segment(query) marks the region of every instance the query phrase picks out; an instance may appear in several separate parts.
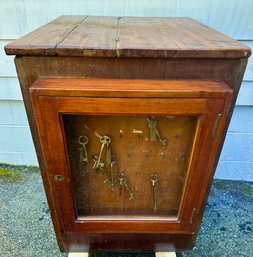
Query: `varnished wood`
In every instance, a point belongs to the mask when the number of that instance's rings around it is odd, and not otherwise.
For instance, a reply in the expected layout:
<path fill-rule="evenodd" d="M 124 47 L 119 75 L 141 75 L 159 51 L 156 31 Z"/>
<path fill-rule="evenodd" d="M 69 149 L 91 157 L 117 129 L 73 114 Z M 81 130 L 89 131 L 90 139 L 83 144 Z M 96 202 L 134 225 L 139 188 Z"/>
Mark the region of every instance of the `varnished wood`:
<path fill-rule="evenodd" d="M 76 17 L 65 16 L 54 21 L 37 32 L 33 32 L 22 40 L 14 42 L 6 47 L 6 53 L 19 55 L 15 60 L 27 112 L 42 172 L 42 176 L 59 245 L 62 251 L 87 252 L 93 250 L 122 251 L 135 250 L 164 252 L 176 249 L 189 249 L 193 247 L 203 214 L 212 179 L 247 62 L 247 58 L 250 54 L 250 49 L 223 35 L 197 22 L 187 18 L 167 18 L 103 17 L 99 18 L 82 16 Z M 153 216 L 154 222 L 149 222 L 143 217 L 136 218 L 136 222 L 131 218 L 127 217 L 116 220 L 108 215 L 100 218 L 88 217 L 85 221 L 76 219 L 73 203 L 73 193 L 70 186 L 71 180 L 66 152 L 66 142 L 62 133 L 63 129 L 62 122 L 59 118 L 59 113 L 68 112 L 79 114 L 83 113 L 83 105 L 87 110 L 94 109 L 90 113 L 105 113 L 109 114 L 126 112 L 134 114 L 134 110 L 129 107 L 131 98 L 135 106 L 145 99 L 143 107 L 136 107 L 139 114 L 149 113 L 148 100 L 153 101 L 152 110 L 157 114 L 160 110 L 155 106 L 167 99 L 172 101 L 167 108 L 162 108 L 161 112 L 165 114 L 169 110 L 179 115 L 180 111 L 201 116 L 194 142 L 195 147 L 192 153 L 190 165 L 192 169 L 188 170 L 187 181 L 183 194 L 179 219 L 157 219 Z M 54 181 L 53 176 L 58 171 L 68 178 L 61 184 Z M 222 117 L 215 138 L 212 137 L 216 118 L 219 113 Z M 185 102 L 185 106 L 178 105 L 180 100 Z M 92 103 L 92 97 L 98 105 Z M 45 107 L 42 112 L 40 105 Z M 197 210 L 192 212 L 193 207 Z M 33 107 L 31 100 L 33 96 Z"/>
<path fill-rule="evenodd" d="M 168 97 L 172 98 L 175 97 L 213 97 L 211 98 L 219 97 L 221 93 L 232 92 L 231 88 L 223 82 L 203 80 L 171 80 L 167 81 L 163 80 L 135 80 L 103 79 L 49 79 L 40 79 L 34 83 L 30 90 L 35 93 L 38 91 L 40 95 L 64 96 L 89 96 L 112 97 L 157 97 L 161 98 Z"/>
<path fill-rule="evenodd" d="M 16 57 L 17 61 L 21 57 L 20 63 L 21 61 L 23 68 L 28 76 L 26 77 L 29 81 L 29 87 L 37 80 L 40 78 L 77 78 L 126 79 L 165 80 L 208 80 L 223 81 L 229 85 L 237 95 L 242 79 L 242 75 L 245 70 L 247 62 L 247 58 L 237 59 L 166 59 L 144 58 L 116 58 L 74 57 L 53 57 L 41 56 L 40 58 L 31 56 Z M 66 76 L 66 68 L 68 71 Z"/>
<path fill-rule="evenodd" d="M 212 130 L 215 125 L 215 119 L 223 105 L 223 97 L 232 93 L 228 88 L 223 86 L 225 91 L 220 93 L 220 98 L 209 101 L 212 105 L 212 112 L 206 113 L 207 103 L 207 99 L 193 99 L 185 95 L 183 99 L 160 99 L 130 98 L 98 98 L 94 99 L 90 98 L 68 97 L 56 97 L 46 96 L 44 91 L 37 90 L 35 95 L 31 87 L 34 107 L 37 113 L 37 118 L 40 128 L 40 134 L 43 139 L 42 144 L 44 156 L 48 165 L 53 164 L 52 168 L 48 167 L 48 171 L 52 180 L 56 171 L 66 177 L 68 177 L 68 170 L 69 164 L 66 163 L 67 159 L 63 148 L 56 150 L 59 145 L 63 145 L 64 139 L 61 133 L 62 129 L 59 119 L 59 113 L 78 114 L 127 114 L 178 115 L 202 115 L 203 119 L 200 126 L 197 130 L 197 140 L 195 140 L 195 144 L 192 164 L 187 176 L 193 176 L 193 178 L 186 182 L 183 201 L 179 216 L 180 223 L 176 220 L 159 217 L 159 219 L 153 218 L 151 223 L 144 217 L 135 217 L 124 216 L 117 218 L 114 216 L 110 217 L 92 218 L 87 217 L 83 220 L 76 220 L 75 216 L 74 205 L 71 194 L 71 185 L 69 180 L 59 183 L 51 182 L 56 191 L 60 192 L 61 198 L 55 199 L 60 206 L 59 212 L 65 226 L 64 231 L 69 232 L 90 232 L 101 233 L 101 227 L 103 227 L 103 232 L 108 233 L 122 232 L 137 233 L 143 232 L 148 233 L 171 233 L 175 234 L 180 233 L 192 233 L 192 226 L 196 226 L 196 216 L 193 225 L 189 224 L 194 206 L 192 203 L 197 200 L 193 195 L 194 190 L 197 197 L 200 188 L 205 186 L 203 185 L 195 186 L 199 181 L 198 177 L 203 169 L 202 165 L 206 165 L 208 162 L 201 162 L 199 156 L 203 156 L 205 152 L 211 153 L 213 148 L 218 144 L 217 138 L 212 139 Z M 50 126 L 53 133 L 48 133 L 47 128 Z M 206 148 L 209 141 L 213 146 Z M 208 137 L 202 141 L 199 139 Z M 64 198 L 64 202 L 58 201 Z M 53 157 L 51 152 L 55 152 Z M 199 212 L 200 208 L 195 210 Z M 45 144 L 43 142 L 51 142 Z"/>
<path fill-rule="evenodd" d="M 121 251 L 125 252 L 134 251 L 139 253 L 142 252 L 148 252 L 153 251 L 164 252 L 173 251 L 176 249 L 181 250 L 186 249 L 190 249 L 194 246 L 194 242 L 196 238 L 196 234 L 187 235 L 183 234 L 178 235 L 174 234 L 131 234 L 127 233 L 107 234 L 88 234 L 65 234 L 64 239 L 68 247 L 68 251 L 78 252 L 101 251 L 114 252 Z"/>
<path fill-rule="evenodd" d="M 68 56 L 125 57 L 174 58 L 242 58 L 250 55 L 250 48 L 194 20 L 189 18 L 147 17 L 108 17 L 62 16 L 41 28 L 14 42 L 7 45 L 5 48 L 6 54 L 23 55 L 49 55 Z"/>
<path fill-rule="evenodd" d="M 192 60 L 172 61 L 160 62 L 148 60 L 148 62 L 133 60 L 133 62 L 120 62 L 112 60 L 112 62 L 106 59 L 102 60 L 96 60 L 90 64 L 91 58 L 84 62 L 90 67 L 94 67 L 89 75 L 95 77 L 108 77 L 148 78 L 152 75 L 152 79 L 159 78 L 193 78 L 212 78 L 226 81 L 234 91 L 234 99 L 235 99 L 245 66 L 244 60 L 239 61 L 233 60 L 227 62 L 223 61 L 220 62 L 216 61 L 212 64 L 212 60 L 204 60 L 200 62 L 196 62 Z M 174 235 L 166 236 L 163 234 L 162 238 L 164 241 L 163 247 L 161 247 L 161 235 L 157 234 L 153 234 L 149 237 L 145 236 L 135 236 L 127 234 L 122 239 L 119 234 L 110 236 L 105 234 L 100 240 L 100 244 L 96 241 L 97 235 L 94 237 L 90 234 L 80 235 L 82 234 L 75 234 L 67 235 L 62 232 L 62 228 L 58 229 L 59 220 L 57 218 L 56 209 L 56 205 L 53 200 L 54 196 L 50 187 L 47 187 L 47 192 L 50 193 L 49 202 L 53 203 L 53 210 L 52 214 L 54 218 L 54 223 L 59 243 L 62 250 L 85 251 L 92 249 L 116 249 L 121 250 L 129 248 L 137 250 L 141 248 L 148 251 L 156 249 L 160 249 L 160 251 L 167 251 L 173 249 L 185 249 L 193 247 L 196 233 L 191 235 L 181 234 L 178 236 Z M 27 82 L 22 84 L 24 94 L 27 98 L 27 104 L 32 112 L 29 96 L 30 97 L 28 90 L 36 78 L 48 76 L 51 77 L 62 77 L 66 76 L 65 70 L 67 66 L 69 76 L 83 77 L 83 74 L 88 75 L 87 71 L 83 71 L 86 67 L 81 59 L 74 59 L 68 60 L 67 58 L 61 59 L 37 59 L 30 57 L 20 60 L 22 64 L 19 68 L 24 67 L 25 73 L 20 74 L 21 79 L 27 73 Z M 196 231 L 198 230 L 201 219 L 201 214 L 204 210 L 205 202 L 203 202 L 201 210 L 196 221 Z M 46 173 L 42 173 L 44 180 L 48 177 Z M 226 70 L 234 70 L 234 73 L 227 73 Z M 107 72 L 103 72 L 102 67 L 107 68 Z M 208 190 L 205 191 L 205 199 L 208 194 Z M 33 125 L 33 131 L 36 132 L 36 127 Z M 143 243 L 137 240 L 142 237 Z M 75 69 L 69 69 L 69 67 L 79 67 Z M 177 69 L 175 69 L 175 63 L 177 63 Z M 211 184 L 209 179 L 208 186 Z M 152 71 L 154 68 L 157 72 Z M 68 62 L 72 63 L 69 66 Z M 142 67 L 145 63 L 145 68 Z"/>

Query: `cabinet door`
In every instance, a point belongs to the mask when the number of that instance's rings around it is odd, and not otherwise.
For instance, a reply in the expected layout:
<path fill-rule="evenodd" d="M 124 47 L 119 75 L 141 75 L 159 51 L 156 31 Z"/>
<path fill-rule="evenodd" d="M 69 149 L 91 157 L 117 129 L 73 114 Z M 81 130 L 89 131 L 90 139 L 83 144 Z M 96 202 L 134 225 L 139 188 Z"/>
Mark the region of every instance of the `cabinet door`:
<path fill-rule="evenodd" d="M 224 104 L 224 92 L 213 97 L 192 97 L 192 95 L 160 97 L 155 98 L 139 97 L 70 96 L 62 96 L 54 90 L 55 96 L 51 93 L 47 95 L 35 87 L 33 97 L 33 103 L 40 135 L 47 173 L 54 198 L 57 215 L 65 233 L 93 232 L 98 233 L 116 233 L 120 232 L 137 233 L 192 233 L 196 225 L 208 179 L 212 170 L 212 162 L 218 147 L 216 134 L 218 129 Z"/>

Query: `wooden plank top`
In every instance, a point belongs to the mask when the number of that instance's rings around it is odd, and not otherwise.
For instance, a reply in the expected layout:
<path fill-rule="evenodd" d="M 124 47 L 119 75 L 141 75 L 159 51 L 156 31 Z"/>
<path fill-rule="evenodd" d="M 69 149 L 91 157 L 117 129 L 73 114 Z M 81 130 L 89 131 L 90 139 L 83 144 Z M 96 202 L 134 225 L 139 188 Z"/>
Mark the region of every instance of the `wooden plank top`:
<path fill-rule="evenodd" d="M 83 56 L 106 57 L 136 57 L 159 58 L 241 58 L 250 56 L 251 52 L 250 48 L 243 44 L 200 23 L 190 18 L 162 17 L 107 17 L 103 16 L 99 17 L 95 16 L 62 16 L 9 44 L 4 47 L 7 55 L 60 56 Z"/>

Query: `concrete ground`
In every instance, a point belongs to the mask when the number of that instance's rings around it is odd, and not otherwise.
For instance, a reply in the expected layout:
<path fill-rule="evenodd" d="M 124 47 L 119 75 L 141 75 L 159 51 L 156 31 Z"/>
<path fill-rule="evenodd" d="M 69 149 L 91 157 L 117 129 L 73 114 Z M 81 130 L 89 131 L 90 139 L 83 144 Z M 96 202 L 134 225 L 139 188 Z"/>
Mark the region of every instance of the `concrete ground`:
<path fill-rule="evenodd" d="M 14 166 L 0 164 L 0 257 L 60 257 L 68 255 L 59 252 L 53 230 L 49 212 L 38 167 Z M 253 257 L 253 182 L 215 180 L 208 201 L 200 232 L 197 240 L 196 247 L 190 252 L 177 253 L 177 256 L 184 257 L 244 257 Z M 101 257 L 153 257 L 153 254 L 111 254 L 101 253 Z"/>

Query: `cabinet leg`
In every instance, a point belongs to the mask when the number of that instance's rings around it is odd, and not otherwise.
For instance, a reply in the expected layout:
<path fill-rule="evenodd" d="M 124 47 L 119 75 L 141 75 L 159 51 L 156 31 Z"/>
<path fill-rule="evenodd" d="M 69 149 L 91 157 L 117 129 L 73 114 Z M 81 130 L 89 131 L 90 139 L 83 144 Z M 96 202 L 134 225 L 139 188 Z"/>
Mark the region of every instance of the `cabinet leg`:
<path fill-rule="evenodd" d="M 87 253 L 70 253 L 69 252 L 68 257 L 88 257 L 89 255 L 88 251 Z"/>
<path fill-rule="evenodd" d="M 155 256 L 158 257 L 176 257 L 176 253 L 174 252 L 155 252 Z"/>

